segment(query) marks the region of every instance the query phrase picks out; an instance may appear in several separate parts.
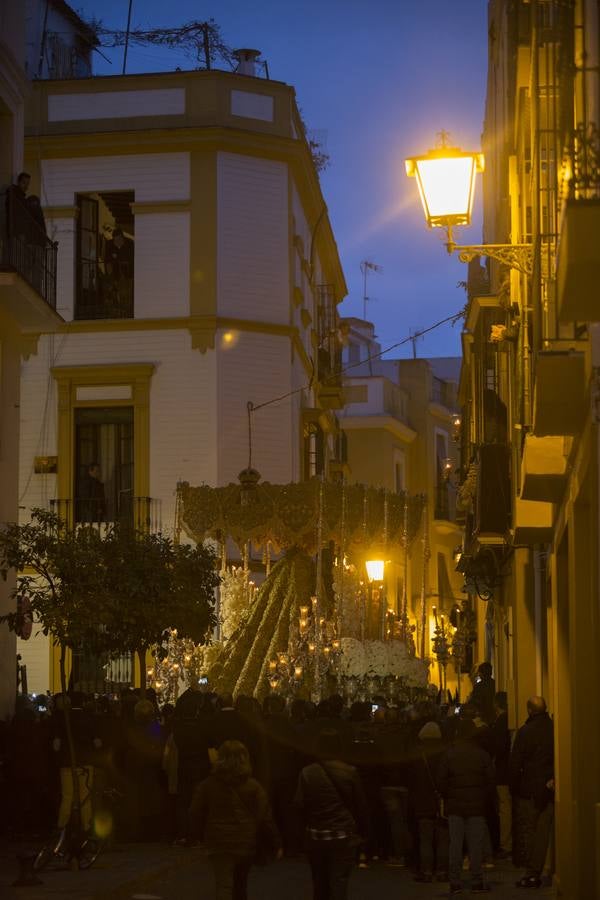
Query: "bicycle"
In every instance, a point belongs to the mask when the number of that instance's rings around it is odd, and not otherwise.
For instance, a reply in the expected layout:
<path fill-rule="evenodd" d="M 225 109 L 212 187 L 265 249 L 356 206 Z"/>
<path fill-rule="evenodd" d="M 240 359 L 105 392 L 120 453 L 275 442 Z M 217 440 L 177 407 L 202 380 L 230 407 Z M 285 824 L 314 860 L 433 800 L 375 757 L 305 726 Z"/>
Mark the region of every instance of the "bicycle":
<path fill-rule="evenodd" d="M 69 823 L 59 831 L 55 839 L 42 847 L 38 853 L 33 863 L 33 871 L 39 872 L 45 869 L 51 864 L 55 868 L 68 868 L 75 859 L 78 869 L 89 869 L 93 864 L 107 842 L 106 838 L 101 838 L 96 835 L 83 832 Z M 116 806 L 123 795 L 117 789 L 109 787 L 101 791 L 102 798 L 112 806 Z"/>
<path fill-rule="evenodd" d="M 33 871 L 39 872 L 45 869 L 52 863 L 55 868 L 63 868 L 70 867 L 73 861 L 77 860 L 77 869 L 89 869 L 94 863 L 102 849 L 103 841 L 99 838 L 82 833 L 78 838 L 69 824 L 68 825 L 61 829 L 56 839 L 43 847 L 38 853 L 33 863 Z"/>

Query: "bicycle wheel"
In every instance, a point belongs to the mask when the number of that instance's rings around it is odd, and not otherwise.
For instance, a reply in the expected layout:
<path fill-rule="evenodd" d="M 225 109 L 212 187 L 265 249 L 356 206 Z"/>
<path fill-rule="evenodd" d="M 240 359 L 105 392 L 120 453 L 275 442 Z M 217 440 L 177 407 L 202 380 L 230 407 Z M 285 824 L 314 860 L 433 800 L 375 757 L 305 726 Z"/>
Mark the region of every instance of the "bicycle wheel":
<path fill-rule="evenodd" d="M 54 855 L 52 847 L 45 845 L 38 853 L 33 863 L 33 870 L 37 872 L 44 870 Z"/>
<path fill-rule="evenodd" d="M 101 850 L 102 846 L 101 842 L 95 838 L 88 838 L 83 841 L 77 854 L 79 867 L 81 869 L 87 869 L 91 867 L 97 858 Z"/>

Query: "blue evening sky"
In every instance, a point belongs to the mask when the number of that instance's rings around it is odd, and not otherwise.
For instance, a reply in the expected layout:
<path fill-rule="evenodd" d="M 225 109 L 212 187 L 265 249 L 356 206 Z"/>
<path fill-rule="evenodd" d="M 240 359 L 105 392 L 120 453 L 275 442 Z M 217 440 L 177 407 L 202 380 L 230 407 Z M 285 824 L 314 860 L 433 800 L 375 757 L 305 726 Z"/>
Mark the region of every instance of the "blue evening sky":
<path fill-rule="evenodd" d="M 461 308 L 466 297 L 456 282 L 466 279 L 466 267 L 444 252 L 440 230 L 427 231 L 414 181 L 404 175 L 404 157 L 430 148 L 439 129 L 449 130 L 455 143 L 466 149 L 479 149 L 483 118 L 487 56 L 486 6 L 484 0 L 278 0 L 133 0 L 132 26 L 169 26 L 213 18 L 221 27 L 225 42 L 233 47 L 256 47 L 268 62 L 271 77 L 294 85 L 308 127 L 323 138 L 332 162 L 321 179 L 350 294 L 340 308 L 341 314 L 363 316 L 361 262 L 365 257 L 383 267 L 382 273 L 371 276 L 368 293 L 374 298 L 366 314 L 375 323 L 377 336 L 385 347 Z M 185 54 L 153 47 L 129 48 L 128 73 L 194 67 Z M 108 28 L 126 28 L 128 0 L 70 0 L 85 17 L 99 17 Z M 460 326 L 444 326 L 418 343 L 418 356 L 460 355 Z M 123 50 L 107 51 L 112 66 L 95 54 L 96 74 L 120 73 Z M 479 218 L 476 223 L 458 236 L 462 243 L 481 241 Z M 411 355 L 410 345 L 392 355 Z"/>

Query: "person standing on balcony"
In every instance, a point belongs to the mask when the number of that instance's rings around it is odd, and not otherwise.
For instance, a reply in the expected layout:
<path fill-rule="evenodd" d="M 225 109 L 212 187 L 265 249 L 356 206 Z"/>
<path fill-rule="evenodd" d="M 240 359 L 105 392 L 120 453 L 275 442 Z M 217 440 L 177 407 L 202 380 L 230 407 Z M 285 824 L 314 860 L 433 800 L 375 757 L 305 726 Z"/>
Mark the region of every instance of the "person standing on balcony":
<path fill-rule="evenodd" d="M 80 483 L 78 499 L 79 510 L 78 521 L 85 522 L 105 522 L 106 510 L 106 505 L 104 485 L 100 478 L 100 464 L 96 461 L 92 461 L 87 467 L 86 472 Z"/>
<path fill-rule="evenodd" d="M 38 226 L 39 231 L 36 233 L 34 242 L 40 245 L 45 245 L 47 232 L 45 219 L 41 205 L 40 198 L 36 195 L 32 194 L 25 197 L 25 204 L 32 218 Z"/>
<path fill-rule="evenodd" d="M 122 311 L 129 313 L 133 297 L 134 253 L 134 245 L 132 241 L 124 236 L 122 229 L 114 228 L 112 240 L 107 243 L 105 255 L 106 272 L 111 286 L 114 298 Z"/>
<path fill-rule="evenodd" d="M 22 172 L 17 177 L 16 184 L 11 187 L 7 198 L 8 210 L 9 236 L 12 240 L 12 251 L 25 267 L 24 274 L 38 292 L 44 293 L 46 265 L 45 255 L 47 243 L 46 225 L 39 196 L 28 193 L 31 180 L 30 173 Z"/>

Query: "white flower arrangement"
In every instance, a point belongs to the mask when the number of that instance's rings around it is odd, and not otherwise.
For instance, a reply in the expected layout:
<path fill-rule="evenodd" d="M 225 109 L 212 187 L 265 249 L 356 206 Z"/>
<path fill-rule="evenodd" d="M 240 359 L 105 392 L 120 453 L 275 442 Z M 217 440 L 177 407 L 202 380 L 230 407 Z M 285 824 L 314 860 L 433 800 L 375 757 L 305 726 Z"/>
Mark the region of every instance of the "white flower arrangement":
<path fill-rule="evenodd" d="M 248 573 L 241 567 L 231 567 L 221 573 L 220 598 L 220 615 L 223 640 L 226 640 L 231 637 L 248 614 L 254 594 L 254 585 L 248 578 Z"/>
<path fill-rule="evenodd" d="M 429 665 L 426 661 L 410 656 L 404 642 L 396 640 L 388 641 L 369 641 L 361 642 L 353 638 L 342 638 L 340 645 L 340 674 L 349 677 L 379 676 L 385 677 L 390 675 L 404 679 L 408 687 L 426 687 L 428 681 Z"/>
<path fill-rule="evenodd" d="M 387 648 L 387 644 L 381 641 L 370 640 L 364 642 L 366 662 L 366 674 L 373 675 L 384 676 L 389 673 L 389 656 Z"/>
<path fill-rule="evenodd" d="M 356 639 L 345 637 L 340 640 L 340 673 L 345 676 L 361 677 L 366 671 L 366 662 L 365 649 L 362 643 Z"/>

